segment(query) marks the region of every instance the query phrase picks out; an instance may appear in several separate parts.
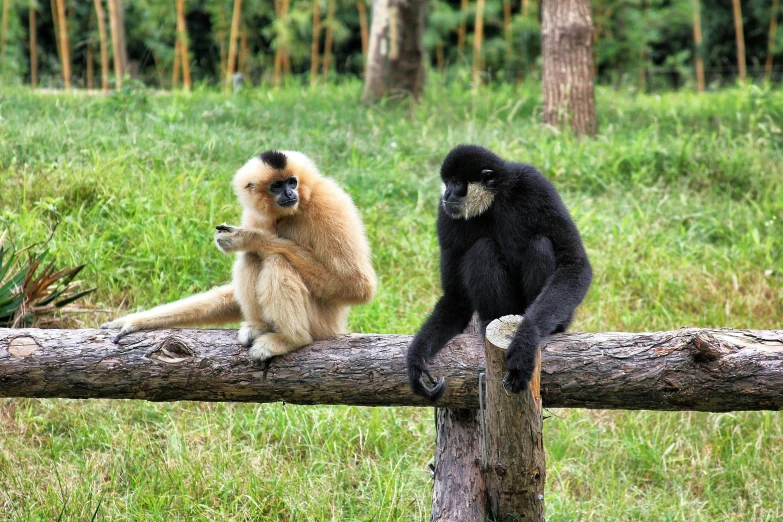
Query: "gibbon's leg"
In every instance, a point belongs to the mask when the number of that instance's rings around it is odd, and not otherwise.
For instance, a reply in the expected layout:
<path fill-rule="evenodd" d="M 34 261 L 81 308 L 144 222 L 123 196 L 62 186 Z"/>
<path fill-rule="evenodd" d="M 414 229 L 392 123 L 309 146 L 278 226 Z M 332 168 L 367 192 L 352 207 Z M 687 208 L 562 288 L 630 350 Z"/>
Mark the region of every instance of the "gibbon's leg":
<path fill-rule="evenodd" d="M 224 285 L 203 293 L 197 294 L 172 303 L 165 304 L 146 311 L 128 315 L 102 325 L 102 329 L 112 329 L 119 328 L 120 332 L 114 339 L 115 343 L 127 334 L 140 330 L 157 328 L 199 325 L 213 323 L 224 323 L 242 320 L 241 310 L 235 298 L 232 285 Z"/>
<path fill-rule="evenodd" d="M 492 240 L 488 238 L 482 238 L 477 241 L 467 252 L 463 257 L 460 267 L 463 284 L 480 319 L 481 335 L 485 334 L 486 328 L 491 321 L 503 316 L 523 312 L 516 296 L 514 281 L 501 261 L 502 257 L 498 249 Z"/>
<path fill-rule="evenodd" d="M 237 337 L 240 344 L 246 347 L 250 347 L 258 336 L 270 331 L 270 327 L 263 319 L 256 289 L 258 278 L 263 265 L 263 260 L 258 256 L 252 253 L 239 253 L 233 268 L 233 282 L 235 297 L 242 311 L 242 315 L 245 319 L 238 332 Z"/>
<path fill-rule="evenodd" d="M 274 333 L 265 333 L 256 338 L 249 352 L 250 358 L 257 361 L 264 361 L 274 356 L 284 354 L 311 343 L 313 341 L 310 324 L 310 316 L 315 307 L 309 292 L 300 275 L 282 255 L 273 255 L 265 258 L 257 283 L 257 299 L 260 304 L 263 319 L 273 327 Z"/>

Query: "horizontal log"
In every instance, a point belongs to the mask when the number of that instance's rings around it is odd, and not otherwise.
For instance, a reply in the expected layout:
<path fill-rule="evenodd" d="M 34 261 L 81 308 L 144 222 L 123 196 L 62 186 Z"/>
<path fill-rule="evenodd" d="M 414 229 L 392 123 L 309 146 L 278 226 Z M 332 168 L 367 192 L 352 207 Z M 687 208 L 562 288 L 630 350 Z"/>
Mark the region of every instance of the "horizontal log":
<path fill-rule="evenodd" d="M 116 345 L 111 342 L 114 333 L 104 330 L 0 329 L 0 397 L 116 398 L 167 401 L 180 400 L 262 402 L 282 401 L 299 404 L 346 404 L 368 406 L 422 406 L 427 404 L 409 392 L 404 354 L 412 337 L 404 335 L 353 334 L 315 343 L 297 352 L 273 359 L 266 367 L 250 363 L 233 330 L 163 330 L 134 333 Z M 643 333 L 569 333 L 553 336 L 542 350 L 541 393 L 545 407 L 718 411 L 747 410 L 780 410 L 783 406 L 783 331 L 767 331 L 687 328 L 669 332 Z M 478 409 L 478 374 L 484 370 L 483 342 L 477 335 L 458 335 L 432 362 L 433 374 L 445 377 L 449 388 L 439 407 Z"/>

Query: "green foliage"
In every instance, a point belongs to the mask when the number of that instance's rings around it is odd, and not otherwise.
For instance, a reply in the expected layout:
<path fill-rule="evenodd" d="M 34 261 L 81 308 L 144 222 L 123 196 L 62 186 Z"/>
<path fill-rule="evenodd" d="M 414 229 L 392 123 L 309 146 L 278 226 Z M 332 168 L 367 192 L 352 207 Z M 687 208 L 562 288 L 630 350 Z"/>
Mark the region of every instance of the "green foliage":
<path fill-rule="evenodd" d="M 358 104 L 361 83 L 351 80 L 339 86 L 248 90 L 230 97 L 198 89 L 191 95 L 153 95 L 135 90 L 119 96 L 52 95 L 11 88 L 0 91 L 0 223 L 23 245 L 46 239 L 52 200 L 62 219 L 48 257 L 63 266 L 89 262 L 81 274 L 99 288 L 87 300 L 122 312 L 142 309 L 201 291 L 229 279 L 232 259 L 213 247 L 213 225 L 240 219 L 229 179 L 247 157 L 273 147 L 303 150 L 352 195 L 365 221 L 380 285 L 374 303 L 352 309 L 349 328 L 362 332 L 411 333 L 417 330 L 438 297 L 438 249 L 434 228 L 439 190 L 438 166 L 454 143 L 482 143 L 506 157 L 533 163 L 556 184 L 578 224 L 595 269 L 595 282 L 577 316 L 575 331 L 651 331 L 683 327 L 779 328 L 783 297 L 783 95 L 776 89 L 745 87 L 698 95 L 689 91 L 651 95 L 597 88 L 601 136 L 582 141 L 540 125 L 540 84 L 491 85 L 477 94 L 465 87 L 430 82 L 421 105 L 365 108 Z M 5 399 L 0 402 L 0 512 L 15 520 L 90 519 L 97 510 L 97 520 L 268 520 L 403 521 L 428 518 L 432 484 L 427 468 L 434 455 L 432 409 L 320 407 L 270 405 Z M 783 417 L 779 412 L 704 413 L 558 410 L 546 419 L 544 440 L 548 458 L 547 513 L 549 520 L 688 521 L 781 520 Z"/>
<path fill-rule="evenodd" d="M 82 282 L 73 280 L 86 265 L 56 270 L 54 261 L 43 263 L 48 255 L 47 245 L 51 239 L 51 235 L 41 244 L 34 244 L 16 251 L 12 245 L 4 245 L 8 230 L 0 234 L 0 327 L 16 327 L 42 324 L 43 320 L 69 304 L 95 291 L 97 289 L 78 290 Z"/>

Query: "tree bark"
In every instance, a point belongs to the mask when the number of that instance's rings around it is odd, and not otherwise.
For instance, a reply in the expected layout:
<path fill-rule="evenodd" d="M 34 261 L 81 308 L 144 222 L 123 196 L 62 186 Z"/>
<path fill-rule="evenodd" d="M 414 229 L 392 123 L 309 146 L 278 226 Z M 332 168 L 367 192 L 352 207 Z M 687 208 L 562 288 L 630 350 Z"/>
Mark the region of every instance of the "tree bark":
<path fill-rule="evenodd" d="M 59 32 L 60 44 L 62 55 L 62 59 L 61 64 L 65 90 L 69 90 L 72 88 L 71 77 L 71 64 L 69 44 L 65 4 L 65 0 L 55 0 L 57 5 L 58 14 L 57 18 L 59 23 Z"/>
<path fill-rule="evenodd" d="M 227 67 L 226 81 L 224 83 L 224 90 L 228 91 L 232 85 L 236 62 L 237 52 L 237 46 L 239 26 L 240 21 L 242 0 L 234 0 L 234 4 L 232 18 L 229 40 L 228 62 Z M 182 2 L 185 0 L 180 0 L 178 1 Z"/>
<path fill-rule="evenodd" d="M 457 43 L 458 53 L 461 57 L 464 51 L 466 39 L 467 28 L 468 0 L 461 0 L 460 7 L 461 20 L 458 29 L 458 39 Z"/>
<path fill-rule="evenodd" d="M 93 43 L 91 39 L 88 39 L 86 44 L 87 48 L 86 64 L 87 86 L 88 91 L 94 88 L 94 60 Z"/>
<path fill-rule="evenodd" d="M 543 0 L 542 5 L 543 105 L 543 122 L 557 127 L 569 123 L 576 135 L 594 135 L 597 131 L 595 109 L 591 42 L 593 30 L 589 0 Z"/>
<path fill-rule="evenodd" d="M 484 443 L 486 448 L 485 477 L 488 498 L 490 519 L 501 521 L 523 520 L 544 522 L 544 510 L 545 456 L 543 446 L 543 419 L 540 387 L 541 365 L 540 350 L 536 360 L 536 367 L 529 388 L 518 394 L 508 394 L 504 388 L 503 379 L 507 372 L 505 351 L 519 323 L 521 316 L 508 316 L 492 322 L 487 329 L 486 354 L 486 406 L 485 410 L 486 438 Z"/>
<path fill-rule="evenodd" d="M 300 404 L 331 404 L 425 406 L 425 401 L 410 394 L 404 356 L 412 337 L 405 335 L 353 334 L 318 342 L 293 353 L 272 360 L 267 370 L 248 362 L 247 351 L 238 344 L 234 330 L 162 330 L 133 333 L 116 346 L 111 340 L 115 332 L 94 329 L 72 330 L 0 329 L 0 397 L 138 398 L 157 401 L 184 400 L 258 402 L 283 401 Z M 772 331 L 687 328 L 670 332 L 640 333 L 570 333 L 554 335 L 542 348 L 542 399 L 545 407 L 710 411 L 761 410 L 783 410 L 783 330 Z M 478 409 L 477 375 L 484 370 L 483 342 L 477 335 L 459 335 L 432 362 L 432 373 L 445 378 L 449 388 L 438 407 Z"/>
<path fill-rule="evenodd" d="M 744 82 L 746 79 L 746 70 L 745 47 L 743 25 L 740 0 L 732 0 L 737 50 L 737 57 L 739 76 L 740 81 Z"/>
<path fill-rule="evenodd" d="M 123 81 L 124 67 L 122 59 L 121 44 L 119 30 L 119 25 L 117 0 L 107 0 L 109 15 L 111 39 L 112 41 L 113 61 L 115 74 L 115 86 L 117 90 L 121 89 Z"/>
<path fill-rule="evenodd" d="M 319 64 L 319 46 L 321 29 L 320 8 L 320 0 L 314 0 L 313 5 L 313 36 L 311 46 L 311 59 L 310 82 L 311 87 L 317 84 Z"/>
<path fill-rule="evenodd" d="M 172 73 L 171 88 L 174 89 L 176 88 L 179 82 L 180 72 L 181 66 L 180 68 L 181 53 L 180 49 L 181 43 L 178 38 L 175 41 L 175 45 L 173 61 Z"/>
<path fill-rule="evenodd" d="M 107 92 L 109 88 L 109 60 L 107 46 L 107 40 L 105 20 L 105 15 L 101 0 L 94 0 L 95 9 L 99 32 L 102 81 L 102 91 Z"/>
<path fill-rule="evenodd" d="M 121 68 L 123 75 L 129 72 L 129 61 L 127 49 L 127 42 L 125 24 L 125 13 L 123 0 L 114 0 L 116 3 L 116 12 L 119 43 L 119 48 L 121 60 Z"/>
<path fill-rule="evenodd" d="M 480 411 L 468 409 L 455 409 L 439 407 L 435 409 L 436 421 L 436 446 L 435 463 L 433 471 L 433 493 L 431 515 L 431 522 L 449 522 L 453 521 L 466 522 L 485 522 L 487 511 L 486 485 L 482 471 L 482 436 Z M 475 313 L 469 325 L 465 330 L 464 334 L 479 334 L 479 317 Z"/>
<path fill-rule="evenodd" d="M 324 50 L 322 64 L 322 73 L 325 81 L 327 79 L 330 70 L 333 51 L 333 28 L 335 20 L 336 0 L 329 0 L 327 13 L 325 35 Z"/>
<path fill-rule="evenodd" d="M 693 7 L 694 33 L 695 61 L 697 85 L 697 89 L 699 93 L 703 93 L 705 90 L 704 65 L 703 60 L 703 47 L 702 38 L 701 17 L 700 13 L 701 7 L 701 0 L 692 0 Z"/>
<path fill-rule="evenodd" d="M 362 99 L 364 103 L 376 103 L 386 95 L 405 94 L 417 99 L 423 94 L 425 72 L 423 58 L 424 58 L 423 35 L 427 6 L 427 0 L 374 0 L 372 18 L 371 30 L 364 90 Z"/>
<path fill-rule="evenodd" d="M 9 16 L 10 4 L 10 0 L 3 0 L 2 11 L 2 17 L 0 21 L 0 64 L 4 60 L 7 35 L 8 31 Z"/>
<path fill-rule="evenodd" d="M 185 89 L 189 92 L 192 87 L 192 82 L 189 64 L 189 50 L 187 30 L 185 16 L 185 5 L 184 0 L 176 0 L 177 18 L 177 37 L 179 45 L 180 58 L 180 62 L 182 69 L 182 78 Z"/>
<path fill-rule="evenodd" d="M 29 30 L 31 73 L 31 83 L 32 87 L 37 87 L 38 83 L 37 33 L 36 12 L 35 0 L 31 0 L 29 8 Z"/>
<path fill-rule="evenodd" d="M 776 35 L 778 13 L 779 9 L 779 0 L 773 0 L 771 9 L 770 22 L 768 37 L 768 41 L 767 54 L 765 62 L 765 77 L 766 81 L 770 81 L 771 77 L 773 62 L 773 52 Z"/>

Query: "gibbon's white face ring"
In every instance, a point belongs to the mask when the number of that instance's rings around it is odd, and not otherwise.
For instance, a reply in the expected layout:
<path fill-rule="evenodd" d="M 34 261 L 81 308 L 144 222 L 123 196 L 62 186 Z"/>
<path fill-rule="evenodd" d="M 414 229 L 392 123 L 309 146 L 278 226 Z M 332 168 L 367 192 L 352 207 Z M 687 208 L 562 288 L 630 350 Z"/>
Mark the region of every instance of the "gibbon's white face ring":
<path fill-rule="evenodd" d="M 467 193 L 460 203 L 458 213 L 450 213 L 442 197 L 446 190 L 446 185 L 442 182 L 441 193 L 441 205 L 447 215 L 453 219 L 469 219 L 480 215 L 487 211 L 492 205 L 494 198 L 494 194 L 480 182 L 470 182 L 468 185 Z"/>

